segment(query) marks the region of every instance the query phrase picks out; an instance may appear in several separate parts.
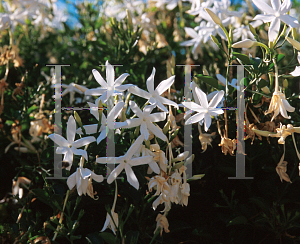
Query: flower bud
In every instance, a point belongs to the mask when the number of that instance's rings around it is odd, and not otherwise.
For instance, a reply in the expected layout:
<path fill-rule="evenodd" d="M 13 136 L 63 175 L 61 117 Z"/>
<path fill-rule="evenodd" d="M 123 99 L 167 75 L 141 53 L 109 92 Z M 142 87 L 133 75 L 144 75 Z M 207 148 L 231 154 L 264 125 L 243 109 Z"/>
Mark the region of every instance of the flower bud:
<path fill-rule="evenodd" d="M 293 45 L 293 47 L 299 51 L 300 51 L 300 43 L 297 41 L 291 38 L 287 37 L 286 36 L 286 40 L 292 45 Z"/>
<path fill-rule="evenodd" d="M 233 44 L 232 47 L 235 48 L 250 48 L 256 45 L 258 43 L 255 41 L 253 41 L 249 39 L 244 39 L 246 40 L 243 40 Z"/>
<path fill-rule="evenodd" d="M 222 21 L 220 19 L 214 12 L 207 8 L 205 8 L 205 10 L 210 16 L 214 22 L 218 25 L 223 26 Z"/>
<path fill-rule="evenodd" d="M 128 27 L 131 31 L 133 29 L 133 25 L 131 16 L 127 8 L 126 10 L 128 23 Z"/>
<path fill-rule="evenodd" d="M 252 28 L 254 27 L 250 24 L 249 23 L 249 28 L 251 32 L 254 36 L 257 36 L 257 34 L 255 30 L 255 28 Z"/>
<path fill-rule="evenodd" d="M 260 89 L 266 94 L 270 94 L 270 91 L 268 87 L 266 86 Z"/>

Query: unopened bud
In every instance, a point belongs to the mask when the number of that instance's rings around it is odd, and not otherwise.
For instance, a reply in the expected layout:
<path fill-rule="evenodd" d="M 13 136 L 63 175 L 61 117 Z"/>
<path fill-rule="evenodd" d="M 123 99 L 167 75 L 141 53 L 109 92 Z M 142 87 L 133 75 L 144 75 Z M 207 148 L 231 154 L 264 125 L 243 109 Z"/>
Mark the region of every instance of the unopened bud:
<path fill-rule="evenodd" d="M 249 23 L 249 28 L 251 32 L 254 36 L 257 36 L 257 34 L 255 30 L 255 28 L 252 28 L 254 27 L 250 24 Z"/>
<path fill-rule="evenodd" d="M 299 51 L 300 51 L 300 43 L 297 41 L 291 38 L 287 37 L 286 36 L 286 40 L 292 45 L 293 45 L 293 47 Z"/>
<path fill-rule="evenodd" d="M 253 41 L 249 39 L 244 39 L 246 40 L 243 40 L 233 44 L 232 47 L 235 48 L 250 48 L 256 45 L 258 43 L 255 41 Z"/>
<path fill-rule="evenodd" d="M 266 94 L 270 94 L 270 91 L 268 87 L 266 86 L 260 89 Z"/>
<path fill-rule="evenodd" d="M 214 12 L 207 8 L 205 8 L 205 10 L 210 16 L 214 22 L 218 25 L 223 26 L 222 23 L 222 21 L 220 19 Z"/>

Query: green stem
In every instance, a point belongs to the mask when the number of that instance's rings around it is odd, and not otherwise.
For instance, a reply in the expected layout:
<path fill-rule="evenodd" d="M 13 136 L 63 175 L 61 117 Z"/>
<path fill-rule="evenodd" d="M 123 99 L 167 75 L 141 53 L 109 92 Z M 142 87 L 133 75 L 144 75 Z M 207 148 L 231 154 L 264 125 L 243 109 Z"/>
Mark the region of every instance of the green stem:
<path fill-rule="evenodd" d="M 278 67 L 275 59 L 273 59 L 274 66 L 275 70 L 275 91 L 273 92 L 277 93 L 278 91 L 279 86 L 278 79 Z"/>
<path fill-rule="evenodd" d="M 60 217 L 59 224 L 57 227 L 56 232 L 55 230 L 55 234 L 52 240 L 53 241 L 55 241 L 56 238 L 59 230 L 60 228 L 60 226 L 63 220 L 63 217 L 66 204 L 69 196 L 70 190 L 68 190 L 64 201 L 63 210 Z"/>

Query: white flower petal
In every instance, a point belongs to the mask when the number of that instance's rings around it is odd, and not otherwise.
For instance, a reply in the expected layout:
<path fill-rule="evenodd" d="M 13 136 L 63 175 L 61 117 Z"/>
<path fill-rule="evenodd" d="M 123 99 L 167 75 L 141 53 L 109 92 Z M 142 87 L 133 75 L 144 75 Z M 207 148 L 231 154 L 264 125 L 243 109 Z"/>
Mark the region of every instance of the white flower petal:
<path fill-rule="evenodd" d="M 185 27 L 184 29 L 187 34 L 191 37 L 195 39 L 196 38 L 198 38 L 198 34 L 197 33 L 194 29 L 189 27 Z"/>
<path fill-rule="evenodd" d="M 67 184 L 70 190 L 71 190 L 75 187 L 76 183 L 76 177 L 77 171 L 73 173 L 73 174 L 69 176 L 67 180 Z"/>
<path fill-rule="evenodd" d="M 284 0 L 280 7 L 280 12 L 283 13 L 287 13 L 289 10 L 290 12 L 290 10 L 292 6 L 292 2 L 289 0 Z"/>
<path fill-rule="evenodd" d="M 91 173 L 92 171 L 86 168 L 79 167 L 79 170 L 81 175 L 83 179 L 86 179 L 91 176 Z"/>
<path fill-rule="evenodd" d="M 271 23 L 269 29 L 268 35 L 269 39 L 270 42 L 274 42 L 277 37 L 278 34 L 280 29 L 280 20 L 279 18 L 275 18 Z"/>
<path fill-rule="evenodd" d="M 224 96 L 224 91 L 222 90 L 223 91 L 219 91 L 212 99 L 209 104 L 209 108 L 215 108 L 220 102 Z"/>
<path fill-rule="evenodd" d="M 206 95 L 200 88 L 195 87 L 195 92 L 198 97 L 199 100 L 202 107 L 204 108 L 208 108 L 208 103 Z"/>
<path fill-rule="evenodd" d="M 88 160 L 87 153 L 85 150 L 74 148 L 76 147 L 72 147 L 71 149 L 72 151 L 75 155 L 79 155 L 83 156 L 86 160 Z"/>
<path fill-rule="evenodd" d="M 132 158 L 129 162 L 130 165 L 133 166 L 137 166 L 145 164 L 148 164 L 153 161 L 153 157 L 151 156 L 143 156 L 145 157 Z"/>
<path fill-rule="evenodd" d="M 129 184 L 130 184 L 138 190 L 139 188 L 139 183 L 134 173 L 129 164 L 125 164 L 125 171 L 127 176 L 127 180 Z"/>
<path fill-rule="evenodd" d="M 148 99 L 152 96 L 151 95 L 150 93 L 143 90 L 136 86 L 131 86 L 128 90 L 129 92 L 141 97 L 146 98 L 144 99 Z"/>
<path fill-rule="evenodd" d="M 266 13 L 269 14 L 273 14 L 275 12 L 274 9 L 271 8 L 265 1 L 257 0 L 252 0 L 252 1 L 261 11 Z"/>
<path fill-rule="evenodd" d="M 70 144 L 72 144 L 74 142 L 76 131 L 76 122 L 73 116 L 71 115 L 68 120 L 67 125 L 67 139 Z"/>
<path fill-rule="evenodd" d="M 144 138 L 143 134 L 142 136 L 141 134 L 131 146 L 127 152 L 124 156 L 127 160 L 130 160 L 132 157 L 140 147 L 143 142 Z"/>
<path fill-rule="evenodd" d="M 125 165 L 125 163 L 121 163 L 123 164 L 120 164 L 112 171 L 107 180 L 107 183 L 110 184 L 115 180 L 122 171 L 124 169 Z"/>
<path fill-rule="evenodd" d="M 159 97 L 158 100 L 159 101 L 163 103 L 164 104 L 171 105 L 177 108 L 178 109 L 179 108 L 177 103 L 175 103 L 175 102 L 168 99 L 164 97 Z"/>
<path fill-rule="evenodd" d="M 96 141 L 95 137 L 91 136 L 87 136 L 89 137 L 85 137 L 77 140 L 73 143 L 73 147 L 78 148 L 84 146 L 93 142 Z"/>
<path fill-rule="evenodd" d="M 174 83 L 175 77 L 176 76 L 172 76 L 167 79 L 160 82 L 158 86 L 157 86 L 155 90 L 157 91 L 160 96 L 163 92 L 164 92 Z"/>
<path fill-rule="evenodd" d="M 165 136 L 161 130 L 151 123 L 152 122 L 147 121 L 147 128 L 157 137 L 164 141 L 167 141 L 167 137 Z"/>
<path fill-rule="evenodd" d="M 166 113 L 164 112 L 160 112 L 158 113 L 150 114 L 148 117 L 151 122 L 157 122 L 162 121 L 166 119 Z"/>
<path fill-rule="evenodd" d="M 104 92 L 108 89 L 104 88 L 94 88 L 92 89 L 87 89 L 89 90 L 85 91 L 85 95 L 89 95 L 98 96 L 104 94 Z"/>
<path fill-rule="evenodd" d="M 293 28 L 296 28 L 300 26 L 298 20 L 293 17 L 289 16 L 291 15 L 284 14 L 286 15 L 280 15 L 280 17 L 279 17 L 282 21 L 288 25 Z"/>
<path fill-rule="evenodd" d="M 69 145 L 68 141 L 65 138 L 58 134 L 52 134 L 47 137 L 49 138 L 57 144 L 62 147 L 68 147 Z"/>
<path fill-rule="evenodd" d="M 273 8 L 275 11 L 279 11 L 279 9 L 281 5 L 281 0 L 271 0 L 271 4 Z"/>
<path fill-rule="evenodd" d="M 204 117 L 205 113 L 198 113 L 194 115 L 189 118 L 185 123 L 186 125 L 195 123 L 201 121 Z"/>
<path fill-rule="evenodd" d="M 134 101 L 130 101 L 129 104 L 131 109 L 139 118 L 143 118 L 143 114 L 141 110 Z"/>
<path fill-rule="evenodd" d="M 102 182 L 104 178 L 102 175 L 98 175 L 96 174 L 92 171 L 91 170 L 91 175 L 92 179 L 98 182 Z"/>
<path fill-rule="evenodd" d="M 140 118 L 132 118 L 134 119 L 130 119 L 126 120 L 127 125 L 124 125 L 123 128 L 133 128 L 139 126 L 143 120 Z"/>
<path fill-rule="evenodd" d="M 106 129 L 103 129 L 97 139 L 97 144 L 99 144 L 105 137 L 106 139 L 107 134 L 106 133 Z"/>
<path fill-rule="evenodd" d="M 129 75 L 128 73 L 125 73 L 121 75 L 115 80 L 115 86 L 120 86 Z"/>
<path fill-rule="evenodd" d="M 148 78 L 146 82 L 147 87 L 148 91 L 152 94 L 154 93 L 154 78 L 156 70 L 153 66 L 152 74 L 151 72 L 151 74 Z"/>
<path fill-rule="evenodd" d="M 143 136 L 144 134 L 144 139 L 147 140 L 148 140 L 149 136 L 150 135 L 148 130 L 147 127 L 146 123 L 143 121 L 141 124 L 140 128 L 140 132 Z"/>
<path fill-rule="evenodd" d="M 209 128 L 211 124 L 211 115 L 207 113 L 204 115 L 205 126 L 204 129 L 206 132 Z"/>
<path fill-rule="evenodd" d="M 204 108 L 203 108 L 199 105 L 193 102 L 182 102 L 183 105 L 189 109 L 193 111 L 203 112 L 204 110 Z"/>
<path fill-rule="evenodd" d="M 92 72 L 94 77 L 101 87 L 102 86 L 103 88 L 107 88 L 107 84 L 106 82 L 101 75 L 96 69 L 93 69 Z"/>

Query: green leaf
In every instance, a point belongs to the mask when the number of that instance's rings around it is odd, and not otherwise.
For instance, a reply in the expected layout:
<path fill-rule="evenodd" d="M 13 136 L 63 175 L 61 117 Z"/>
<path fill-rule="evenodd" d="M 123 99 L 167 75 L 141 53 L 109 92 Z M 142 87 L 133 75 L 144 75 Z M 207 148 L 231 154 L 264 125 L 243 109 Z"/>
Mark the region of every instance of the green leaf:
<path fill-rule="evenodd" d="M 37 107 L 39 106 L 33 105 L 29 108 L 28 107 L 27 114 L 31 114 L 30 113 L 40 107 Z"/>
<path fill-rule="evenodd" d="M 131 231 L 133 230 L 129 231 L 126 235 L 125 240 L 125 244 L 137 244 L 138 242 L 139 232 L 137 231 Z"/>
<path fill-rule="evenodd" d="M 234 58 L 237 58 L 242 61 L 243 64 L 247 64 L 248 65 L 252 64 L 248 56 L 244 54 L 241 54 L 237 52 L 233 52 L 232 54 L 234 55 Z"/>
<path fill-rule="evenodd" d="M 47 191 L 42 189 L 33 189 L 32 191 L 40 201 L 41 201 L 49 206 L 53 207 L 53 206 L 51 202 L 50 197 Z"/>
<path fill-rule="evenodd" d="M 88 234 L 86 238 L 89 243 L 94 244 L 104 244 L 104 242 L 102 238 L 101 238 L 99 233 L 97 232 L 93 233 Z"/>
<path fill-rule="evenodd" d="M 185 162 L 180 162 L 176 164 L 170 169 L 173 171 L 176 169 L 178 169 L 185 164 L 183 163 Z"/>
<path fill-rule="evenodd" d="M 204 82 L 208 84 L 217 89 L 219 89 L 218 84 L 218 80 L 210 76 L 205 76 L 201 74 L 200 74 L 196 76 L 198 78 Z"/>
<path fill-rule="evenodd" d="M 98 235 L 104 240 L 106 244 L 116 244 L 120 242 L 118 240 L 117 242 L 115 236 L 111 233 L 105 232 L 103 232 Z"/>
<path fill-rule="evenodd" d="M 179 128 L 176 129 L 176 130 L 172 135 L 170 139 L 170 142 L 175 138 L 179 131 Z"/>
<path fill-rule="evenodd" d="M 278 54 L 277 58 L 276 56 L 276 60 L 277 64 L 283 60 L 285 56 L 286 55 L 281 54 Z M 269 70 L 273 68 L 274 67 L 274 63 L 271 63 L 269 66 Z"/>
<path fill-rule="evenodd" d="M 262 79 L 258 82 L 258 88 L 260 89 L 264 87 L 269 85 L 269 84 L 266 80 Z"/>
<path fill-rule="evenodd" d="M 230 221 L 227 225 L 228 226 L 237 225 L 244 224 L 248 222 L 247 218 L 244 216 L 239 216 L 235 218 Z"/>

